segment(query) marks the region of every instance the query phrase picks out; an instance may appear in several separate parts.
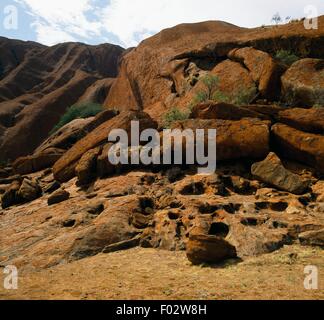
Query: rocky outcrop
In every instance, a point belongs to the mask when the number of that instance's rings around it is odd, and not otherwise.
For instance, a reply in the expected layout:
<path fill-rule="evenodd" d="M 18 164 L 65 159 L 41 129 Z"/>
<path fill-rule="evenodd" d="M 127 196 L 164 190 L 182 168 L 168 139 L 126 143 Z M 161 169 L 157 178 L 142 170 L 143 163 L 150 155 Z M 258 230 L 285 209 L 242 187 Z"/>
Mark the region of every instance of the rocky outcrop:
<path fill-rule="evenodd" d="M 272 134 L 276 149 L 286 158 L 296 161 L 296 160 L 309 165 L 317 169 L 320 173 L 324 173 L 324 136 L 307 133 L 295 129 L 283 124 L 277 123 L 272 128 Z"/>
<path fill-rule="evenodd" d="M 137 107 L 150 113 L 153 118 L 158 119 L 160 115 L 160 110 L 167 110 L 174 106 L 185 107 L 191 103 L 198 80 L 216 67 L 221 62 L 225 66 L 230 65 L 239 68 L 233 61 L 222 62 L 231 50 L 238 48 L 251 47 L 275 55 L 276 51 L 282 49 L 289 50 L 301 56 L 307 51 L 310 57 L 318 58 L 323 56 L 323 30 L 306 30 L 302 22 L 270 28 L 244 29 L 221 21 L 192 24 L 184 24 L 165 30 L 141 43 L 136 49 L 129 52 L 123 56 L 119 75 L 111 90 L 105 103 L 107 107 L 114 106 L 122 110 Z M 262 90 L 267 89 L 268 79 L 267 75 L 262 77 Z M 250 78 L 254 84 L 250 71 L 245 69 L 245 79 Z M 266 57 L 266 61 L 271 61 L 265 53 L 261 55 Z M 319 23 L 324 19 L 320 16 Z M 260 76 L 260 71 L 254 73 Z M 272 68 L 264 68 L 268 71 Z M 235 74 L 229 74 L 234 78 Z M 235 89 L 239 89 L 237 85 Z"/>
<path fill-rule="evenodd" d="M 124 50 L 120 47 L 107 44 L 98 46 L 89 46 L 82 44 L 67 43 L 49 47 L 43 46 L 29 42 L 25 44 L 19 42 L 18 46 L 22 50 L 21 54 L 15 49 L 18 55 L 14 66 L 12 62 L 13 54 L 5 50 L 8 59 L 0 60 L 4 64 L 9 64 L 2 67 L 5 71 L 2 75 L 0 85 L 0 124 L 6 128 L 4 133 L 0 138 L 0 160 L 14 160 L 20 156 L 24 156 L 30 154 L 47 138 L 49 133 L 69 107 L 77 102 L 91 85 L 104 78 L 113 78 L 117 76 L 117 67 L 118 61 Z M 10 40 L 1 38 L 0 47 L 3 42 L 10 46 Z"/>
<path fill-rule="evenodd" d="M 304 194 L 309 186 L 309 181 L 303 181 L 300 176 L 291 172 L 284 167 L 281 161 L 276 154 L 270 153 L 264 161 L 257 163 L 253 164 L 251 171 L 253 175 L 262 181 L 281 190 L 287 191 L 296 194 Z"/>
<path fill-rule="evenodd" d="M 324 59 L 311 59 L 303 59 L 296 62 L 286 71 L 282 78 L 282 88 L 284 97 L 289 104 L 296 106 L 305 106 L 324 105 Z"/>

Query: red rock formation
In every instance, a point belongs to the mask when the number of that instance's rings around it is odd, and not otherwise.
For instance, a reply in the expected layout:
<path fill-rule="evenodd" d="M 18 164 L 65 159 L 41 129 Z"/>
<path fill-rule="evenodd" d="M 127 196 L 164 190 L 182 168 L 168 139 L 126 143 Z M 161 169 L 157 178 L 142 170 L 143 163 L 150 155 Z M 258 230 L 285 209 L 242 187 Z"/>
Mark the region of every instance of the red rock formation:
<path fill-rule="evenodd" d="M 117 69 L 118 61 L 124 50 L 117 46 L 107 44 L 98 46 L 90 46 L 82 44 L 67 43 L 49 47 L 29 42 L 28 43 L 0 38 L 0 48 L 7 47 L 4 51 L 0 50 L 1 54 L 0 83 L 0 127 L 5 127 L 5 131 L 0 137 L 1 160 L 14 159 L 21 156 L 30 154 L 47 137 L 49 132 L 54 126 L 68 107 L 80 100 L 90 99 L 101 103 L 104 99 L 103 94 L 108 90 L 112 80 L 105 81 L 108 85 L 96 81 L 105 78 L 112 78 L 117 76 Z M 86 90 L 94 83 L 96 88 L 91 92 Z M 101 88 L 105 92 L 100 92 Z"/>

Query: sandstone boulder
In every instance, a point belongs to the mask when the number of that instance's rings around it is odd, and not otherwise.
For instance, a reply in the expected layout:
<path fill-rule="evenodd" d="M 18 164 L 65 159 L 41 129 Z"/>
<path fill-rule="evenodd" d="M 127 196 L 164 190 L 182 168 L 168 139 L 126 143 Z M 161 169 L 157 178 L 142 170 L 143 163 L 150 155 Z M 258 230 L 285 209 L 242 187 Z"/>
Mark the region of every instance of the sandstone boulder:
<path fill-rule="evenodd" d="M 306 191 L 309 186 L 309 182 L 302 180 L 300 176 L 289 171 L 284 167 L 281 161 L 277 155 L 271 152 L 264 161 L 257 163 L 253 164 L 251 171 L 253 175 L 262 181 L 281 190 L 287 191 L 294 194 L 302 194 Z"/>
<path fill-rule="evenodd" d="M 290 67 L 282 77 L 282 88 L 283 94 L 287 102 L 293 105 L 309 106 L 313 106 L 317 104 L 324 105 L 324 59 L 314 59 L 306 58 L 308 59 L 303 59 L 296 62 Z"/>
<path fill-rule="evenodd" d="M 324 173 L 324 136 L 308 133 L 303 132 L 286 125 L 278 123 L 272 127 L 272 133 L 274 142 L 277 149 L 284 157 L 292 160 L 296 160 L 309 165 L 317 169 L 320 173 Z"/>
<path fill-rule="evenodd" d="M 82 156 L 77 165 L 75 170 L 78 178 L 78 182 L 82 185 L 85 185 L 91 182 L 94 177 L 96 177 L 96 170 L 97 158 L 101 151 L 101 148 L 97 147 L 99 148 L 92 149 L 87 152 Z"/>
<path fill-rule="evenodd" d="M 26 202 L 30 202 L 40 197 L 42 193 L 42 191 L 39 185 L 36 181 L 25 178 L 22 183 L 18 192 L 18 196 L 21 201 Z"/>
<path fill-rule="evenodd" d="M 302 245 L 318 246 L 323 247 L 324 247 L 324 229 L 321 229 L 321 230 L 305 232 L 299 235 L 299 240 Z"/>
<path fill-rule="evenodd" d="M 60 182 L 64 182 L 70 180 L 75 174 L 75 168 L 80 158 L 88 151 L 102 145 L 107 141 L 109 133 L 114 129 L 125 129 L 130 138 L 131 120 L 137 120 L 140 124 L 140 131 L 150 128 L 155 129 L 157 125 L 146 113 L 140 112 L 124 112 L 110 120 L 107 121 L 98 127 L 78 142 L 59 159 L 53 168 L 54 177 Z"/>
<path fill-rule="evenodd" d="M 268 119 L 270 118 L 261 113 L 256 112 L 247 108 L 242 107 L 230 104 L 209 102 L 210 103 L 199 104 L 194 107 L 190 116 L 190 118 L 197 119 L 209 119 L 232 120 L 240 120 L 243 118 L 253 118 Z"/>
<path fill-rule="evenodd" d="M 299 108 L 294 108 L 279 112 L 279 121 L 299 130 L 308 132 L 312 133 L 316 133 L 323 134 L 324 132 L 324 108 L 313 108 L 309 109 Z"/>
<path fill-rule="evenodd" d="M 61 189 L 60 189 L 51 194 L 50 197 L 48 199 L 48 204 L 49 206 L 63 202 L 69 199 L 70 198 L 70 194 L 68 191 Z"/>
<path fill-rule="evenodd" d="M 19 203 L 21 199 L 19 198 L 18 193 L 19 190 L 21 185 L 21 181 L 15 181 L 10 184 L 10 185 L 6 190 L 4 194 L 2 195 L 1 200 L 1 204 L 3 209 L 9 208 L 10 207 L 14 205 Z"/>
<path fill-rule="evenodd" d="M 256 98 L 257 94 L 257 89 L 254 81 L 248 70 L 244 68 L 241 64 L 230 60 L 225 60 L 217 65 L 211 72 L 211 74 L 218 77 L 219 81 L 219 89 L 220 97 L 215 99 L 220 102 L 224 98 L 229 100 L 230 102 L 238 104 L 249 104 Z M 195 91 L 200 89 L 199 82 Z"/>
<path fill-rule="evenodd" d="M 258 89 L 262 96 L 268 99 L 274 100 L 280 96 L 280 77 L 283 71 L 282 69 L 274 60 L 268 53 L 250 47 L 240 48 L 232 50 L 227 56 L 231 59 L 243 63 L 245 67 L 249 70 L 254 82 L 258 84 Z"/>
<path fill-rule="evenodd" d="M 217 120 L 188 119 L 188 120 L 182 121 L 175 123 L 173 129 L 177 128 L 182 130 L 189 129 L 195 130 L 198 129 L 217 129 L 217 161 L 240 159 L 244 158 L 257 159 L 264 158 L 269 152 L 269 130 L 270 122 L 256 119 L 243 119 L 239 121 Z"/>
<path fill-rule="evenodd" d="M 31 156 L 22 157 L 17 159 L 13 164 L 14 171 L 19 174 L 27 174 L 37 172 L 44 169 L 48 168 L 55 164 L 57 160 L 61 158 L 65 151 L 61 149 L 55 148 L 49 148 L 45 150 L 38 152 Z"/>
<path fill-rule="evenodd" d="M 236 258 L 237 256 L 236 249 L 225 239 L 221 237 L 206 235 L 191 235 L 187 244 L 186 253 L 189 260 L 191 262 L 195 265 L 198 265 L 204 263 L 218 263 L 222 262 L 227 259 Z"/>

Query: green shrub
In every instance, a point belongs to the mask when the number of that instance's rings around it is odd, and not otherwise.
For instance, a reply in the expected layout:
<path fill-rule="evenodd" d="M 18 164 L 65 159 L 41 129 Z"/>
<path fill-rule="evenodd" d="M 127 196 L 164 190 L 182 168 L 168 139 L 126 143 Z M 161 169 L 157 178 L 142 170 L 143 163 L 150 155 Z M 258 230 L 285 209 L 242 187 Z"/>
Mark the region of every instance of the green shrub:
<path fill-rule="evenodd" d="M 164 115 L 163 120 L 163 126 L 166 128 L 170 128 L 175 121 L 182 121 L 188 119 L 190 115 L 190 110 L 184 112 L 180 111 L 177 107 L 175 107 L 171 109 Z"/>
<path fill-rule="evenodd" d="M 317 109 L 321 108 L 324 108 L 324 105 L 318 104 L 316 104 L 312 107 Z"/>
<path fill-rule="evenodd" d="M 50 134 L 54 133 L 67 124 L 76 119 L 81 118 L 86 118 L 94 116 L 103 111 L 103 106 L 99 104 L 88 102 L 84 103 L 76 104 L 67 109 L 67 110 L 58 123 L 52 130 Z"/>
<path fill-rule="evenodd" d="M 292 65 L 292 64 L 300 59 L 299 57 L 290 51 L 286 50 L 280 50 L 276 52 L 276 54 L 275 58 L 284 64 L 288 66 Z"/>

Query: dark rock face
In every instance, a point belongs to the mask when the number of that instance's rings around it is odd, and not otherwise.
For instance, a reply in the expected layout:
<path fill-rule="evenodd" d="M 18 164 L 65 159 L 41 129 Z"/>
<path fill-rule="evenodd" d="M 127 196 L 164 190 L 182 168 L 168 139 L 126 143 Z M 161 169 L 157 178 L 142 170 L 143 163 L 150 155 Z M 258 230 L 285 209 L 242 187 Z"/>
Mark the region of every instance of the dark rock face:
<path fill-rule="evenodd" d="M 283 165 L 280 159 L 274 153 L 270 153 L 266 159 L 262 162 L 256 163 L 252 166 L 252 174 L 264 182 L 281 190 L 287 191 L 294 194 L 302 194 L 306 191 L 309 186 L 309 181 L 303 181 L 299 175 L 294 174 L 286 169 Z"/>
<path fill-rule="evenodd" d="M 49 47 L 30 42 L 28 43 L 0 38 L 1 63 L 3 71 L 0 75 L 0 125 L 4 127 L 5 132 L 0 136 L 0 160 L 15 159 L 29 154 L 33 151 L 47 138 L 50 131 L 59 120 L 67 108 L 78 102 L 81 97 L 85 95 L 81 101 L 90 100 L 100 100 L 98 91 L 85 93 L 91 85 L 104 78 L 113 78 L 117 76 L 118 61 L 124 50 L 117 46 L 107 44 L 96 46 L 89 46 L 82 44 L 67 43 Z M 104 84 L 97 83 L 97 87 L 105 87 Z M 108 85 L 104 91 L 109 92 L 110 85 Z"/>

